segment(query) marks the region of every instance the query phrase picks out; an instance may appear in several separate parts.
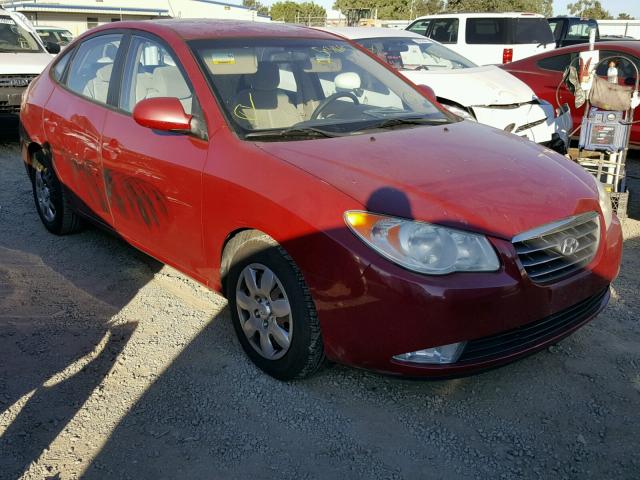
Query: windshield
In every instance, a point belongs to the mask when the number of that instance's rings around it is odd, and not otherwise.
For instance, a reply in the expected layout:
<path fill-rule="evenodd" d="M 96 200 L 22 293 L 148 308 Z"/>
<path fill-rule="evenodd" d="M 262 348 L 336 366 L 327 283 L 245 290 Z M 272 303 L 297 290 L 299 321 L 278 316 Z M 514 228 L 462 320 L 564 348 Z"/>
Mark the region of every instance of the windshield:
<path fill-rule="evenodd" d="M 0 52 L 41 52 L 40 46 L 32 34 L 20 26 L 10 16 L 0 16 Z"/>
<path fill-rule="evenodd" d="M 402 70 L 446 70 L 477 67 L 474 63 L 449 49 L 443 46 L 425 39 L 418 39 L 403 37 L 395 38 L 381 37 L 383 38 L 361 39 L 355 41 L 395 68 Z"/>
<path fill-rule="evenodd" d="M 208 76 L 218 100 L 231 124 L 242 137 L 269 140 L 269 135 L 286 139 L 302 139 L 309 137 L 348 135 L 363 132 L 370 128 L 408 128 L 419 125 L 451 122 L 456 118 L 436 107 L 409 84 L 368 56 L 344 41 L 333 40 L 262 38 L 258 39 L 236 39 L 224 41 L 194 41 L 191 45 Z"/>
<path fill-rule="evenodd" d="M 68 31 L 64 30 L 46 30 L 38 29 L 37 32 L 41 39 L 45 42 L 51 42 L 56 43 L 62 46 L 65 46 L 69 44 L 73 38 L 72 34 Z"/>

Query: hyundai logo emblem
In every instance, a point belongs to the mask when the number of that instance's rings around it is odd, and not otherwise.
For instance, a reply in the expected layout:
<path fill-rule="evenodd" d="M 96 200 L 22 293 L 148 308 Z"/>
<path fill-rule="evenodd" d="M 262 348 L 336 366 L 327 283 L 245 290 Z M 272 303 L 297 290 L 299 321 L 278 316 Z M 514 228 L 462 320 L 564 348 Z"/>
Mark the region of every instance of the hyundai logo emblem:
<path fill-rule="evenodd" d="M 569 256 L 575 253 L 579 246 L 579 241 L 574 237 L 569 236 L 564 238 L 559 245 L 560 253 L 565 256 Z"/>

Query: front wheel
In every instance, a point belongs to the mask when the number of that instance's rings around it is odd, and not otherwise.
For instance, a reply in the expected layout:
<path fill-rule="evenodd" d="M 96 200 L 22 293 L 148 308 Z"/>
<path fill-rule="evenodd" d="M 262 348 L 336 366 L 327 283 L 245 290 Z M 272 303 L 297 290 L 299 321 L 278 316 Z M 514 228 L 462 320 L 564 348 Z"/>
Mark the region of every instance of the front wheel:
<path fill-rule="evenodd" d="M 318 369 L 324 358 L 322 338 L 316 310 L 301 273 L 294 262 L 284 249 L 268 236 L 257 232 L 242 232 L 231 240 L 224 253 L 231 256 L 231 264 L 226 280 L 226 289 L 235 331 L 245 352 L 258 367 L 275 378 L 287 380 L 309 376 Z"/>

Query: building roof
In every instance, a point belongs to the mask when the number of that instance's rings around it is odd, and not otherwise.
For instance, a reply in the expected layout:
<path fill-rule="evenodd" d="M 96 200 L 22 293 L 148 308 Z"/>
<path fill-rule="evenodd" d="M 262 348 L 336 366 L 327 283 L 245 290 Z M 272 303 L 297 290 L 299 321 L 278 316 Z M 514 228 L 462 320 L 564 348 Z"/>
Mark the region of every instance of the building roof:
<path fill-rule="evenodd" d="M 113 14 L 126 13 L 127 15 L 164 16 L 169 16 L 169 10 L 161 8 L 124 7 L 95 5 L 73 4 L 40 3 L 26 1 L 28 2 L 10 2 L 2 4 L 5 9 L 18 10 L 21 12 L 56 12 L 79 13 L 109 13 Z"/>

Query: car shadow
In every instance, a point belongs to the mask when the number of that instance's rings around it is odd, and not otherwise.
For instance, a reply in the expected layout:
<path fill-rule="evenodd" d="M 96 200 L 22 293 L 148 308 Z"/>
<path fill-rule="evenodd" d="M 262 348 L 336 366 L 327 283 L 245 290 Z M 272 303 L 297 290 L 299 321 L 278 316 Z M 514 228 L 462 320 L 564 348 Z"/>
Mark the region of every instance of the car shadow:
<path fill-rule="evenodd" d="M 0 301 L 0 478 L 17 478 L 47 449 L 109 372 L 137 327 L 137 323 L 118 318 L 118 314 L 154 276 L 162 265 L 110 235 L 92 228 L 72 236 L 56 237 L 45 230 L 36 214 L 30 183 L 21 164 L 13 129 L 1 127 L 0 154 Z"/>

